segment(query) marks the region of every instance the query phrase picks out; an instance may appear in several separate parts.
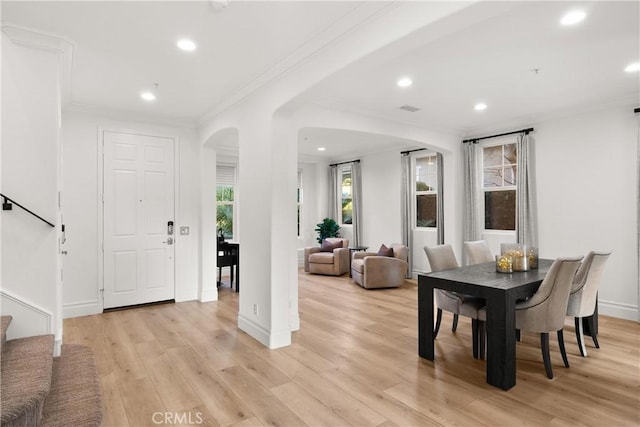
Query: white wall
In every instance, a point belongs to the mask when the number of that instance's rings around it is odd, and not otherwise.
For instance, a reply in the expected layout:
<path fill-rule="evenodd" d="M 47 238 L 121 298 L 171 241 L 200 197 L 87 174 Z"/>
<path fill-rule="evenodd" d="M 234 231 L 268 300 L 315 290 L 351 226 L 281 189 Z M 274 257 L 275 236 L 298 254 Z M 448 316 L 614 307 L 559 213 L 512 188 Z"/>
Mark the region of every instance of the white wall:
<path fill-rule="evenodd" d="M 353 160 L 357 158 L 361 160 L 363 195 L 363 244 L 369 246 L 369 250 L 377 251 L 382 243 L 388 244 L 401 241 L 400 200 L 401 162 L 398 138 L 413 146 L 422 144 L 431 151 L 438 151 L 444 154 L 445 204 L 445 241 L 452 244 L 455 250 L 460 254 L 461 244 L 461 209 L 462 203 L 461 140 L 458 136 L 356 114 L 315 105 L 303 105 L 296 113 L 295 119 L 297 128 L 312 127 L 334 129 L 340 129 L 389 136 L 390 146 L 395 148 L 385 151 L 353 155 L 346 159 L 331 159 L 335 161 Z M 427 245 L 434 245 L 436 241 L 435 231 L 415 229 L 413 249 L 414 273 L 430 271 L 422 248 Z M 327 198 L 328 162 L 317 165 L 320 180 L 316 180 L 316 186 L 322 189 L 319 208 L 322 215 L 326 214 Z M 352 227 L 343 227 L 340 231 L 341 235 L 352 240 Z M 299 263 L 302 263 L 302 255 L 299 249 Z M 318 244 L 313 240 L 311 246 Z M 306 201 L 310 198 L 307 191 Z"/>
<path fill-rule="evenodd" d="M 601 313 L 634 320 L 638 320 L 638 287 L 637 218 L 636 193 L 638 189 L 636 157 L 637 149 L 638 118 L 634 116 L 631 107 L 596 112 L 534 124 L 534 151 L 537 173 L 537 193 L 539 217 L 539 255 L 546 258 L 574 255 L 583 255 L 590 250 L 612 250 L 613 254 L 605 271 L 599 295 Z M 400 216 L 399 203 L 400 161 L 395 162 L 389 153 L 374 153 L 360 157 L 363 177 L 363 242 L 375 250 L 383 243 L 391 243 L 400 239 Z M 453 245 L 461 262 L 462 220 L 462 183 L 461 144 L 457 137 L 428 138 L 430 145 L 437 145 L 440 139 L 445 152 L 445 240 Z M 434 231 L 414 231 L 414 273 L 430 270 L 421 247 L 435 243 Z M 493 251 L 498 253 L 500 241 L 514 241 L 513 233 L 501 236 L 486 236 L 493 244 Z M 328 125 L 337 121 L 315 111 L 314 116 L 320 124 Z M 356 118 L 347 116 L 357 130 L 367 130 Z M 380 129 L 378 124 L 371 129 Z M 310 195 L 305 192 L 307 202 Z"/>
<path fill-rule="evenodd" d="M 175 137 L 177 142 L 175 241 L 175 300 L 180 301 L 196 299 L 198 291 L 198 233 L 199 163 L 195 132 L 190 129 L 115 119 L 83 112 L 69 111 L 63 113 L 63 153 L 64 217 L 67 235 L 63 300 L 65 318 L 101 312 L 103 302 L 97 286 L 100 282 L 98 263 L 102 261 L 99 246 L 98 214 L 100 209 L 98 184 L 100 143 L 98 128 L 106 130 L 132 130 L 146 132 L 152 135 Z M 181 226 L 190 226 L 190 235 L 181 237 L 179 230 Z"/>
<path fill-rule="evenodd" d="M 401 162 L 399 150 L 377 153 L 361 157 L 362 185 L 362 244 L 369 247 L 369 251 L 377 252 L 382 243 L 388 246 L 393 243 L 401 243 L 401 197 L 400 193 L 401 177 Z"/>
<path fill-rule="evenodd" d="M 327 201 L 326 197 L 328 174 L 328 163 L 325 162 L 315 163 L 303 161 L 298 161 L 298 167 L 302 172 L 302 177 L 303 199 L 301 221 L 301 233 L 298 239 L 298 263 L 301 267 L 304 262 L 304 248 L 318 245 L 316 240 L 317 234 L 315 230 L 316 226 L 327 215 Z"/>
<path fill-rule="evenodd" d="M 585 114 L 578 116 L 536 124 L 534 132 L 537 167 L 540 255 L 547 258 L 575 255 L 583 255 L 590 250 L 611 250 L 612 254 L 605 269 L 599 292 L 599 308 L 601 313 L 635 320 L 639 320 L 638 311 L 637 195 L 638 188 L 637 153 L 638 118 L 633 115 L 633 108 L 630 106 Z"/>
<path fill-rule="evenodd" d="M 59 172 L 60 94 L 59 53 L 15 45 L 3 32 L 2 37 L 2 143 L 1 158 L 2 192 L 55 225 L 58 217 L 57 197 Z M 13 210 L 1 212 L 2 228 L 2 314 L 11 314 L 16 300 L 28 312 L 47 319 L 37 331 L 24 323 L 30 320 L 16 314 L 10 330 L 13 338 L 17 331 L 23 331 L 23 335 L 55 333 L 57 342 L 61 340 L 62 322 L 58 288 L 59 288 L 57 231 L 14 205 Z"/>

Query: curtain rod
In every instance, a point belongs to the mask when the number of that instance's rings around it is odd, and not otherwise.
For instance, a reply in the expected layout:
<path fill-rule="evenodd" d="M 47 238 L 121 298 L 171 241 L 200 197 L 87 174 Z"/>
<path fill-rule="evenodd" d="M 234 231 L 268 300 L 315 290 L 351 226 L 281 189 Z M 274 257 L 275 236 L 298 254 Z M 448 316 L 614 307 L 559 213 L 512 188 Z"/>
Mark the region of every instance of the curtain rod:
<path fill-rule="evenodd" d="M 526 128 L 528 129 L 524 129 L 516 131 L 508 132 L 500 134 L 492 135 L 483 137 L 467 139 L 461 142 L 465 143 L 469 142 L 476 143 L 481 140 L 493 138 L 515 134 L 525 132 L 523 133 L 527 134 L 535 130 L 534 129 L 534 128 Z"/>
<path fill-rule="evenodd" d="M 410 154 L 410 153 L 424 150 L 427 150 L 427 148 L 420 148 L 416 149 L 404 151 L 400 151 L 402 152 L 399 154 L 403 155 Z"/>
<path fill-rule="evenodd" d="M 634 109 L 634 113 L 640 113 L 640 107 Z"/>
<path fill-rule="evenodd" d="M 340 165 L 344 164 L 353 163 L 360 163 L 360 159 L 357 159 L 357 160 L 341 162 L 340 163 L 330 164 L 329 166 L 331 167 Z"/>

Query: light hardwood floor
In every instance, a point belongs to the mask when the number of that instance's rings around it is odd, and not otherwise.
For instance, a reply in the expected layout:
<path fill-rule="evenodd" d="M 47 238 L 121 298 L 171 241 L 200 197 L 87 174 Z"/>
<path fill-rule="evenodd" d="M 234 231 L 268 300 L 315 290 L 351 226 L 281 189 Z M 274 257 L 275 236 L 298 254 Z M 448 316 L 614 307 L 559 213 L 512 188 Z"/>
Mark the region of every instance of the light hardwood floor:
<path fill-rule="evenodd" d="M 202 425 L 265 426 L 428 426 L 435 425 L 492 426 L 547 425 L 638 426 L 640 422 L 640 326 L 635 322 L 600 316 L 600 349 L 595 349 L 587 336 L 588 358 L 580 358 L 575 339 L 572 319 L 566 320 L 565 337 L 571 368 L 564 369 L 555 339 L 551 342 L 554 380 L 546 379 L 537 335 L 524 333 L 517 349 L 517 386 L 506 392 L 485 384 L 485 362 L 472 358 L 470 322 L 461 317 L 457 333 L 451 333 L 451 317 L 445 314 L 436 345 L 435 363 L 417 357 L 417 288 L 413 280 L 398 289 L 366 291 L 346 278 L 307 275 L 301 271 L 299 283 L 300 331 L 294 333 L 292 345 L 275 351 L 266 348 L 237 328 L 238 295 L 223 288 L 218 302 L 205 303 L 191 302 L 153 306 L 70 319 L 64 321 L 64 342 L 90 345 L 94 350 L 102 382 L 105 405 L 104 426 Z"/>

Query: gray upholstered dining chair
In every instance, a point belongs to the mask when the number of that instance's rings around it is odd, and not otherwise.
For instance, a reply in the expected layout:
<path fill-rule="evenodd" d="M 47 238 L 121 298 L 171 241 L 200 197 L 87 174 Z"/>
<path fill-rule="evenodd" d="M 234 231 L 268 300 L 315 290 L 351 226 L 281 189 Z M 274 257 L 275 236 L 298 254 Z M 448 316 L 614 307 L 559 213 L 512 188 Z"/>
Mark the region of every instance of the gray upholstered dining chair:
<path fill-rule="evenodd" d="M 468 265 L 471 265 L 495 261 L 495 259 L 488 246 L 485 240 L 479 240 L 477 241 L 465 241 L 463 245 Z"/>
<path fill-rule="evenodd" d="M 549 352 L 549 332 L 556 331 L 560 350 L 565 367 L 569 367 L 564 344 L 563 330 L 569 295 L 574 278 L 582 257 L 560 258 L 555 260 L 535 294 L 528 299 L 517 303 L 515 309 L 516 320 L 515 325 L 516 329 L 540 334 L 542 355 L 547 377 L 552 380 L 553 375 Z M 480 320 L 486 320 L 486 311 L 482 308 L 479 313 Z"/>
<path fill-rule="evenodd" d="M 454 316 L 452 328 L 453 333 L 457 330 L 458 316 L 461 315 L 471 318 L 472 322 L 473 352 L 474 358 L 478 358 L 480 345 L 479 343 L 480 335 L 480 331 L 484 331 L 478 320 L 478 311 L 486 305 L 484 299 L 439 289 L 435 289 L 434 293 L 437 309 L 437 317 L 433 335 L 434 340 L 437 336 L 441 322 L 443 310 L 450 312 Z M 456 268 L 460 267 L 450 244 L 445 244 L 432 247 L 423 247 L 431 268 L 433 272 Z"/>
<path fill-rule="evenodd" d="M 569 297 L 566 316 L 575 317 L 575 329 L 577 341 L 581 355 L 585 358 L 587 354 L 584 339 L 583 326 L 582 318 L 587 318 L 588 324 L 595 347 L 599 349 L 599 345 L 593 322 L 593 315 L 595 311 L 598 289 L 604 267 L 611 253 L 609 252 L 595 252 L 591 251 L 585 257 L 577 273 L 573 282 Z"/>

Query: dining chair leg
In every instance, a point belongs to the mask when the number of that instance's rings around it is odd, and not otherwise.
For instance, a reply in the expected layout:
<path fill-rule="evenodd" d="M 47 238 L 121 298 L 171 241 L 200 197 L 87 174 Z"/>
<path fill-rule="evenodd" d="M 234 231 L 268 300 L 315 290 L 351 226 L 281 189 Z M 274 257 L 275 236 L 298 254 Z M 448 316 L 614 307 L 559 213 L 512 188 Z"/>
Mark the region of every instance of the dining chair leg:
<path fill-rule="evenodd" d="M 564 342 L 563 331 L 562 329 L 557 331 L 557 334 L 560 351 L 562 356 L 565 367 L 569 368 L 569 364 L 566 352 Z"/>
<path fill-rule="evenodd" d="M 479 335 L 478 320 L 474 318 L 471 319 L 472 325 L 472 339 L 473 353 L 473 357 L 478 360 L 479 354 Z"/>
<path fill-rule="evenodd" d="M 478 321 L 478 325 L 479 345 L 479 357 L 482 361 L 483 360 L 485 359 L 486 349 L 486 323 L 483 321 Z"/>
<path fill-rule="evenodd" d="M 577 342 L 581 356 L 586 358 L 587 354 L 587 353 L 584 341 L 584 336 L 583 332 L 582 319 L 579 317 L 575 317 L 575 330 Z"/>
<path fill-rule="evenodd" d="M 458 314 L 454 314 L 452 328 L 452 332 L 456 332 L 458 323 L 458 318 L 459 318 Z"/>
<path fill-rule="evenodd" d="M 438 332 L 440 328 L 442 317 L 442 311 L 439 307 L 437 310 L 437 314 L 436 323 L 433 334 L 433 339 L 435 340 L 437 336 Z"/>
<path fill-rule="evenodd" d="M 551 365 L 549 349 L 549 333 L 541 333 L 540 335 L 541 341 L 541 345 L 543 360 L 547 377 L 551 380 L 553 377 L 552 367 Z"/>
<path fill-rule="evenodd" d="M 591 332 L 591 335 L 594 342 L 594 344 L 596 348 L 600 348 L 597 339 L 597 334 L 595 333 L 596 327 L 595 329 L 594 318 L 595 317 L 591 316 L 587 318 L 588 325 Z"/>
<path fill-rule="evenodd" d="M 222 283 L 221 279 L 222 273 L 222 267 L 218 267 L 219 272 L 218 279 L 218 288 Z"/>

